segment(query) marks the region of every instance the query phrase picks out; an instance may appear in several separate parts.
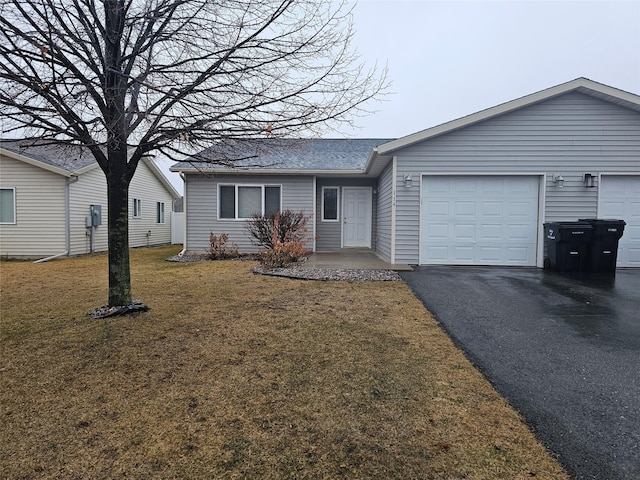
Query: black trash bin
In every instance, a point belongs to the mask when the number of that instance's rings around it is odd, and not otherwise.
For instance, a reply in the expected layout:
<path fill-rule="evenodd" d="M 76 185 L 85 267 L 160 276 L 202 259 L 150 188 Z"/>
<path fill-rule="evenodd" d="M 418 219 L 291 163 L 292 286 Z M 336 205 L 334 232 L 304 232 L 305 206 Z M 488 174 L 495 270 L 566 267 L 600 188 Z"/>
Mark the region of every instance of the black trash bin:
<path fill-rule="evenodd" d="M 544 261 L 544 268 L 553 270 L 559 272 L 568 272 L 575 273 L 588 271 L 588 246 L 592 236 L 593 226 L 586 222 L 552 222 L 544 224 L 545 244 L 547 255 Z"/>
<path fill-rule="evenodd" d="M 622 237 L 626 223 L 624 220 L 614 219 L 580 219 L 581 222 L 585 222 L 591 225 L 593 229 L 592 238 L 588 250 L 588 258 L 587 267 L 589 272 L 598 273 L 615 273 L 616 269 L 617 256 L 619 239 Z"/>

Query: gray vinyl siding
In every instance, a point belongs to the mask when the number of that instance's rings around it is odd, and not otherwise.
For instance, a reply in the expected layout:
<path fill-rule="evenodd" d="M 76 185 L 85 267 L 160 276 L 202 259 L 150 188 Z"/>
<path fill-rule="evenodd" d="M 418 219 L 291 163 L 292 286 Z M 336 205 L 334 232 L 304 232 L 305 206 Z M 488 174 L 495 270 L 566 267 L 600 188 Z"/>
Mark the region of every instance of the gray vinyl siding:
<path fill-rule="evenodd" d="M 396 263 L 415 263 L 419 261 L 419 245 L 420 175 L 431 173 L 466 174 L 473 173 L 484 174 L 525 173 L 546 174 L 544 221 L 573 220 L 583 217 L 594 217 L 597 213 L 597 188 L 585 189 L 581 181 L 583 173 L 640 172 L 640 113 L 575 91 L 429 140 L 393 152 L 397 156 Z M 565 177 L 564 188 L 559 188 L 551 181 L 554 173 Z M 413 174 L 414 186 L 406 189 L 402 181 L 405 174 Z"/>
<path fill-rule="evenodd" d="M 310 217 L 307 227 L 311 236 L 313 221 L 313 176 L 281 176 L 259 175 L 221 175 L 211 176 L 196 174 L 187 174 L 185 186 L 186 216 L 187 229 L 186 246 L 187 250 L 192 252 L 207 251 L 209 247 L 209 240 L 211 232 L 217 235 L 225 234 L 229 236 L 228 244 L 235 243 L 241 252 L 256 252 L 259 248 L 252 244 L 245 230 L 246 220 L 218 220 L 218 184 L 267 185 L 281 185 L 281 192 L 282 208 L 297 211 L 301 210 Z M 307 247 L 312 248 L 312 241 Z"/>
<path fill-rule="evenodd" d="M 316 251 L 336 251 L 341 249 L 342 241 L 342 187 L 371 187 L 375 189 L 377 183 L 375 179 L 363 178 L 317 178 L 316 203 Z M 338 222 L 322 222 L 322 187 L 326 186 L 335 187 L 339 187 L 338 204 Z M 372 202 L 372 247 L 375 249 L 375 236 L 373 234 L 376 230 L 375 226 L 376 212 L 376 201 Z"/>
<path fill-rule="evenodd" d="M 392 222 L 393 214 L 393 162 L 390 162 L 388 166 L 383 170 L 378 179 L 377 192 L 377 208 L 375 237 L 376 239 L 376 248 L 378 255 L 386 261 L 391 263 L 392 255 L 392 230 L 393 226 Z"/>
<path fill-rule="evenodd" d="M 0 186 L 4 188 L 15 188 L 15 224 L 0 224 L 0 255 L 11 257 L 44 257 L 64 253 L 66 249 L 65 224 L 65 177 L 9 157 L 0 156 Z"/>

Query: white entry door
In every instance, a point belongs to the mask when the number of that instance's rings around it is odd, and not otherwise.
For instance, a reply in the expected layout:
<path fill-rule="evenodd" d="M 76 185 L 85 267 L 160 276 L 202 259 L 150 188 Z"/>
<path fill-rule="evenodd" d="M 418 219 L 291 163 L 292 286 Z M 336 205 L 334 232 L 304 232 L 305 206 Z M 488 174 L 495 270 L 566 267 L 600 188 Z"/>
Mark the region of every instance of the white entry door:
<path fill-rule="evenodd" d="M 372 207 L 372 191 L 370 187 L 343 187 L 343 247 L 371 247 Z"/>
<path fill-rule="evenodd" d="M 420 264 L 483 265 L 535 266 L 537 249 L 539 177 L 533 176 L 423 176 L 420 224 Z"/>
<path fill-rule="evenodd" d="M 634 175 L 623 176 L 609 175 L 602 175 L 600 189 L 600 204 L 599 217 L 605 219 L 617 219 L 624 220 L 626 224 L 622 237 L 619 242 L 617 261 L 617 267 L 640 267 L 640 176 Z"/>

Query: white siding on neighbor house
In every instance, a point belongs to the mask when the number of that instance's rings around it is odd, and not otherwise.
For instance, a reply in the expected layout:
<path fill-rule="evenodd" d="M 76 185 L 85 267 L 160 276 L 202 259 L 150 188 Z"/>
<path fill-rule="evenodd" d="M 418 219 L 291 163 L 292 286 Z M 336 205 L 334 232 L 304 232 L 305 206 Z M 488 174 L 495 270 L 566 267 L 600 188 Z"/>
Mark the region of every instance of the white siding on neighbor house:
<path fill-rule="evenodd" d="M 171 212 L 173 199 L 168 191 L 152 171 L 141 161 L 138 165 L 129 189 L 129 239 L 130 247 L 138 247 L 150 245 L 171 244 Z M 156 222 L 156 202 L 164 202 L 164 225 Z M 141 199 L 142 213 L 141 218 L 133 218 L 133 198 Z"/>
<path fill-rule="evenodd" d="M 392 262 L 392 239 L 393 217 L 393 162 L 390 162 L 382 172 L 378 178 L 377 213 L 375 236 L 376 240 L 376 250 L 379 256 L 388 262 Z"/>
<path fill-rule="evenodd" d="M 228 244 L 236 243 L 241 252 L 254 252 L 258 250 L 257 246 L 253 245 L 245 230 L 246 220 L 218 219 L 218 184 L 267 185 L 281 185 L 281 208 L 297 211 L 303 210 L 307 216 L 313 217 L 313 176 L 234 175 L 215 175 L 187 174 L 185 184 L 186 217 L 187 227 L 186 247 L 188 251 L 197 252 L 207 251 L 209 247 L 209 240 L 211 232 L 217 235 L 225 234 L 229 236 Z M 307 225 L 310 235 L 312 231 L 312 225 Z M 314 222 L 312 217 L 309 221 Z"/>
<path fill-rule="evenodd" d="M 77 255 L 90 253 L 91 246 L 89 232 L 86 226 L 86 218 L 90 212 L 90 205 L 102 205 L 102 225 L 94 228 L 94 242 L 96 252 L 107 250 L 107 204 L 106 183 L 104 175 L 100 168 L 95 168 L 78 177 L 78 181 L 70 185 L 70 255 Z"/>
<path fill-rule="evenodd" d="M 132 179 L 129 190 L 129 247 L 136 247 L 167 244 L 171 243 L 171 207 L 173 199 L 164 186 L 144 163 L 140 162 Z M 85 219 L 89 214 L 90 205 L 102 205 L 102 225 L 94 229 L 95 252 L 106 251 L 108 247 L 108 207 L 105 176 L 100 168 L 95 168 L 80 176 L 78 181 L 70 185 L 71 237 L 71 255 L 85 254 L 90 252 L 90 240 L 89 231 L 86 227 Z M 156 205 L 158 201 L 165 202 L 165 224 L 156 224 Z M 133 219 L 133 198 L 141 199 L 142 205 L 142 217 Z M 150 230 L 152 235 L 146 235 Z"/>
<path fill-rule="evenodd" d="M 0 156 L 0 188 L 15 188 L 15 196 L 16 224 L 0 224 L 0 255 L 12 257 L 43 257 L 64 253 L 66 249 L 65 218 L 65 177 L 8 157 Z"/>
<path fill-rule="evenodd" d="M 579 218 L 597 216 L 597 188 L 585 188 L 581 180 L 584 173 L 599 174 L 609 172 L 640 172 L 640 113 L 576 92 L 572 92 L 444 135 L 426 140 L 393 153 L 397 156 L 396 254 L 395 261 L 399 263 L 417 263 L 419 259 L 419 235 L 420 189 L 415 184 L 422 174 L 434 173 L 523 174 L 546 173 L 545 203 L 544 214 L 545 221 L 575 220 Z M 558 188 L 552 181 L 553 174 L 563 175 L 565 188 Z M 414 187 L 404 188 L 403 176 L 410 173 L 414 179 Z"/>
<path fill-rule="evenodd" d="M 317 237 L 316 244 L 316 251 L 336 251 L 341 249 L 342 245 L 342 238 L 343 214 L 342 210 L 343 194 L 343 187 L 347 186 L 360 187 L 376 187 L 376 180 L 367 178 L 334 178 L 320 177 L 317 179 L 316 200 L 316 233 Z M 330 222 L 322 221 L 322 187 L 339 187 L 338 202 L 338 222 Z M 374 194 L 372 207 L 373 211 L 372 226 L 372 233 L 375 232 L 376 209 L 377 207 Z M 375 248 L 375 239 L 372 234 L 372 248 Z"/>

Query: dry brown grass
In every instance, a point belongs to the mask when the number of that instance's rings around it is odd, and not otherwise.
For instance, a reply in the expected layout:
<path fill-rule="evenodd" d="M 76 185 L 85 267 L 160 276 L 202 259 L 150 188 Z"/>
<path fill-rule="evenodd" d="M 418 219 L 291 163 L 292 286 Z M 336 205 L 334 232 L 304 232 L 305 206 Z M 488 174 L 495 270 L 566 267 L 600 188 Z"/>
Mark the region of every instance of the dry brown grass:
<path fill-rule="evenodd" d="M 184 264 L 164 262 L 176 248 L 132 250 L 133 293 L 152 307 L 148 313 L 102 320 L 89 319 L 87 313 L 106 299 L 106 256 L 99 255 L 44 264 L 1 262 L 0 467 L 4 478 L 218 478 L 499 479 L 567 479 L 567 475 L 542 447 L 511 408 L 458 351 L 407 287 L 401 282 L 359 283 L 299 281 L 251 274 L 253 262 L 231 261 Z"/>

